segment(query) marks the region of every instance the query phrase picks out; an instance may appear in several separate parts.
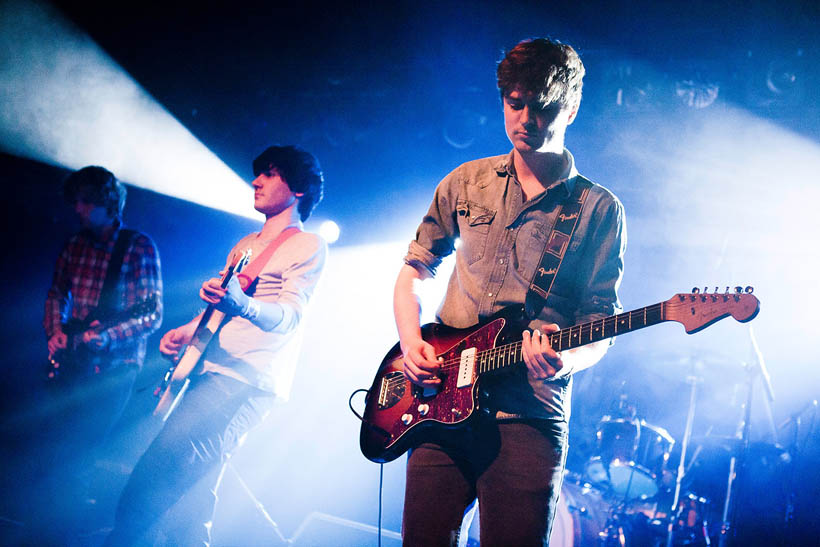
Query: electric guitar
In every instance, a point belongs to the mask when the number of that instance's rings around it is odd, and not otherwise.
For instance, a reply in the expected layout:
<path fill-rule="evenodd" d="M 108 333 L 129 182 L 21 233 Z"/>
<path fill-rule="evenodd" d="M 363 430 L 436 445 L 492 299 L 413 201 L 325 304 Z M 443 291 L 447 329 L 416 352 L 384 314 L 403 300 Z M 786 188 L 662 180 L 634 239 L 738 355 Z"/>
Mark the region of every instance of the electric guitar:
<path fill-rule="evenodd" d="M 100 372 L 100 365 L 106 358 L 105 352 L 95 352 L 82 342 L 82 335 L 89 330 L 93 330 L 98 333 L 111 327 L 131 319 L 140 317 L 154 319 L 158 310 L 159 300 L 159 294 L 155 293 L 125 310 L 110 313 L 98 314 L 94 311 L 90 312 L 84 320 L 70 319 L 62 323 L 61 329 L 67 336 L 66 348 L 59 350 L 48 357 L 46 365 L 46 381 L 50 383 L 57 381 L 64 382 L 76 379 Z M 93 321 L 99 321 L 98 325 L 91 327 Z"/>
<path fill-rule="evenodd" d="M 360 445 L 363 456 L 377 463 L 393 461 L 411 447 L 423 441 L 426 433 L 439 429 L 458 428 L 465 425 L 479 406 L 480 377 L 523 364 L 521 334 L 528 324 L 521 306 L 512 306 L 473 327 L 458 329 L 435 323 L 422 326 L 422 338 L 432 345 L 441 364 L 440 372 L 441 384 L 434 389 L 420 387 L 410 382 L 403 373 L 403 356 L 398 342 L 386 355 L 368 392 L 360 432 Z M 740 322 L 751 321 L 759 312 L 759 300 L 752 294 L 753 288 L 735 287 L 735 293 L 729 293 L 728 286 L 725 294 L 700 292 L 697 288 L 688 294 L 677 294 L 665 302 L 562 329 L 548 335 L 551 347 L 557 351 L 567 350 L 667 321 L 676 321 L 683 324 L 687 334 L 693 334 L 730 315 Z"/>
<path fill-rule="evenodd" d="M 191 341 L 188 345 L 181 349 L 179 356 L 166 372 L 161 383 L 153 393 L 159 397 L 159 401 L 153 412 L 154 416 L 162 416 L 163 422 L 167 419 L 176 407 L 187 389 L 190 381 L 190 376 L 201 368 L 201 358 L 214 335 L 220 327 L 226 315 L 217 309 L 213 304 L 209 304 L 198 323 Z M 239 256 L 235 256 L 221 279 L 221 288 L 226 288 L 231 278 L 245 267 L 251 258 L 251 252 L 249 248 Z"/>

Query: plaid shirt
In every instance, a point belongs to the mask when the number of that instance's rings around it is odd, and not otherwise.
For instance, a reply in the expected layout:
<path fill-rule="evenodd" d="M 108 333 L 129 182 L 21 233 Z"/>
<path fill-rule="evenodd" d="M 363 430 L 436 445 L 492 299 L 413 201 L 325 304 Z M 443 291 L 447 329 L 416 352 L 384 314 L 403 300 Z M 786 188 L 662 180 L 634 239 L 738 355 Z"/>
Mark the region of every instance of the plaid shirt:
<path fill-rule="evenodd" d="M 99 356 L 105 361 L 105 368 L 127 363 L 141 366 L 145 358 L 147 337 L 159 328 L 162 318 L 160 259 L 156 246 L 148 236 L 137 231 L 125 253 L 114 299 L 115 305 L 113 312 L 126 310 L 156 295 L 157 303 L 155 312 L 127 319 L 106 329 L 111 342 Z M 109 262 L 121 225 L 113 233 L 101 240 L 88 230 L 84 230 L 71 237 L 57 259 L 53 280 L 46 299 L 43 325 L 48 339 L 52 336 L 61 324 L 69 319 L 84 320 L 98 305 Z"/>

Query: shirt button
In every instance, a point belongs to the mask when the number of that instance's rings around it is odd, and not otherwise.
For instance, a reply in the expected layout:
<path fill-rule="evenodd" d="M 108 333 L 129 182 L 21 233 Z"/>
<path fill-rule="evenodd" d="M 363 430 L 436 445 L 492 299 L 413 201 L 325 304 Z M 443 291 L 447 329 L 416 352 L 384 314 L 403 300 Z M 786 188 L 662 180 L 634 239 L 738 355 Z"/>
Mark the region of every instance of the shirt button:
<path fill-rule="evenodd" d="M 503 264 L 504 263 L 503 259 L 500 259 L 499 262 L 499 264 Z"/>
<path fill-rule="evenodd" d="M 491 293 L 488 293 L 488 296 L 491 297 L 493 296 L 493 293 L 489 292 Z"/>

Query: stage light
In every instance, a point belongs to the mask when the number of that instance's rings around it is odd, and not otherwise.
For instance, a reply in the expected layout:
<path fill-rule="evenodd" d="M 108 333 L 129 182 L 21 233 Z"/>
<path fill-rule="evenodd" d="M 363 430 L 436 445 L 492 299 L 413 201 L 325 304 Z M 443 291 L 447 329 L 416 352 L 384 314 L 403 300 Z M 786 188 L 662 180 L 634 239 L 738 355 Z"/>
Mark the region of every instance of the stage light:
<path fill-rule="evenodd" d="M 48 3 L 13 0 L 0 4 L 0 80 L 0 148 L 12 154 L 75 169 L 91 164 L 102 165 L 130 184 L 225 211 L 261 220 L 261 216 L 253 210 L 252 188 L 242 180 L 159 104 L 94 42 Z"/>
<path fill-rule="evenodd" d="M 340 228 L 335 222 L 330 220 L 326 220 L 320 224 L 318 231 L 319 235 L 329 244 L 335 243 L 339 239 L 340 233 Z"/>
<path fill-rule="evenodd" d="M 707 81 L 702 81 L 695 79 L 688 79 L 676 82 L 675 87 L 675 94 L 683 104 L 691 108 L 700 109 L 705 108 L 713 104 L 717 98 L 719 93 L 719 84 Z"/>

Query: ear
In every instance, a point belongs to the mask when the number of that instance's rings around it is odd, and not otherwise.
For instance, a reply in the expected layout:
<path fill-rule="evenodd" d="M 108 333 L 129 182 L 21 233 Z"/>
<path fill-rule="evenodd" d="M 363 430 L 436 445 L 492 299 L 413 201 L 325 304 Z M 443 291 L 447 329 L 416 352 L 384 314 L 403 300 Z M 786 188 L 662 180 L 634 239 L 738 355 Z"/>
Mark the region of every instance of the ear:
<path fill-rule="evenodd" d="M 572 108 L 572 109 L 569 115 L 567 125 L 571 125 L 576 117 L 578 112 L 579 106 L 579 102 L 577 102 Z"/>

